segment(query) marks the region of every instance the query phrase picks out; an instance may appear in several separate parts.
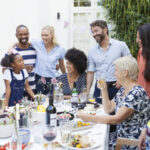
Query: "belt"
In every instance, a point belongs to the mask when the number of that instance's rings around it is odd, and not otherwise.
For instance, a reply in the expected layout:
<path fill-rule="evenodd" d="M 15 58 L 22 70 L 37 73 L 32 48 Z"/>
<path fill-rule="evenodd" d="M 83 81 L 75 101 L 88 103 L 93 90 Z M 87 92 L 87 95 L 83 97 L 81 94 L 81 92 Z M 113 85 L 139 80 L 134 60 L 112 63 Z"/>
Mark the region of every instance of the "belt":
<path fill-rule="evenodd" d="M 112 84 L 116 83 L 116 81 L 112 81 L 110 82 L 106 82 L 108 87 L 110 87 L 115 86 Z"/>

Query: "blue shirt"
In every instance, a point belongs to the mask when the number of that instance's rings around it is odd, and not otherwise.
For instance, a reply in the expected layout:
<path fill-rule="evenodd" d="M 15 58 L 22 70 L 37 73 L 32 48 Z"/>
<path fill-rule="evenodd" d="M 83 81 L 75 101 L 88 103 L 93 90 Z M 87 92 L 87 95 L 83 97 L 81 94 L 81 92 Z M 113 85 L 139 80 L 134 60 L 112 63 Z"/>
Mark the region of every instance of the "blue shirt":
<path fill-rule="evenodd" d="M 109 42 L 109 44 L 107 50 L 104 51 L 102 47 L 98 44 L 93 48 L 89 51 L 88 58 L 88 71 L 91 72 L 96 72 L 97 75 L 99 71 L 100 72 L 103 72 L 105 76 L 105 78 L 107 82 L 116 81 L 116 77 L 114 76 L 114 72 L 115 70 L 113 62 L 118 58 L 121 57 L 128 55 L 130 55 L 130 51 L 128 47 L 125 42 L 119 41 L 114 39 L 110 39 Z M 96 74 L 96 77 L 98 80 L 97 76 Z"/>
<path fill-rule="evenodd" d="M 65 55 L 65 49 L 59 46 L 56 46 L 48 53 L 42 40 L 32 40 L 31 42 L 32 46 L 36 49 L 37 55 L 36 63 L 35 68 L 35 73 L 43 77 L 49 77 L 54 78 L 59 76 L 60 75 L 58 71 L 56 69 L 56 65 L 60 59 L 63 59 Z"/>

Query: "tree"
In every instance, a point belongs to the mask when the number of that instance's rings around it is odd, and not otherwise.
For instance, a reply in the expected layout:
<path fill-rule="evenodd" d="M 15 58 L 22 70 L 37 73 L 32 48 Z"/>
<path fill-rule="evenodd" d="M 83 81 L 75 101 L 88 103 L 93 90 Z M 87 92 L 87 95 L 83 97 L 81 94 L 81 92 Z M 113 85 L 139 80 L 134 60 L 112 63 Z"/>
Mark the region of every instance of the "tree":
<path fill-rule="evenodd" d="M 108 22 L 112 22 L 116 25 L 115 26 L 113 29 L 114 33 L 112 36 L 112 37 L 126 42 L 130 49 L 133 56 L 137 57 L 138 46 L 136 42 L 136 35 L 138 27 L 143 24 L 148 23 L 150 22 L 150 0 L 100 0 L 100 5 L 101 5 L 108 10 L 106 11 L 108 12 L 106 17 L 108 20 Z"/>

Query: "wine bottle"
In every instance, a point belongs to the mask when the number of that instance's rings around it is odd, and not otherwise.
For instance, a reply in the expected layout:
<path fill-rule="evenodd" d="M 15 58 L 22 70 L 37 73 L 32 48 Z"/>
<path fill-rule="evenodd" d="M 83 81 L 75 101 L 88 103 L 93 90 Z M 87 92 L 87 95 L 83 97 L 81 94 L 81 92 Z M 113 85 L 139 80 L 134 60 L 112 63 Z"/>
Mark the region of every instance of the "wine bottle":
<path fill-rule="evenodd" d="M 71 99 L 72 107 L 77 107 L 79 98 L 78 97 L 78 91 L 76 87 L 76 82 L 74 82 L 74 84 L 71 95 Z"/>
<path fill-rule="evenodd" d="M 51 86 L 50 90 L 49 99 L 49 104 L 47 108 L 46 109 L 46 124 L 48 124 L 52 126 L 56 126 L 57 124 L 57 118 L 56 109 L 54 105 L 53 104 L 54 98 L 53 94 L 53 90 Z"/>

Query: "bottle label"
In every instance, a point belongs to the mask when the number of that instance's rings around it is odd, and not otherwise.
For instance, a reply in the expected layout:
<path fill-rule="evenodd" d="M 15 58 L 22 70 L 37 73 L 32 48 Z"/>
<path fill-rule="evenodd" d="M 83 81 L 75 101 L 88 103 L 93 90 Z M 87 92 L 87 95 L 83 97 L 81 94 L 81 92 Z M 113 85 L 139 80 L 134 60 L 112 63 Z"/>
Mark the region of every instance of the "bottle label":
<path fill-rule="evenodd" d="M 48 124 L 52 126 L 56 126 L 57 124 L 57 119 L 55 118 L 57 118 L 56 114 L 54 114 L 46 113 L 46 124 Z"/>
<path fill-rule="evenodd" d="M 71 103 L 78 103 L 78 96 L 73 96 L 72 94 Z"/>

